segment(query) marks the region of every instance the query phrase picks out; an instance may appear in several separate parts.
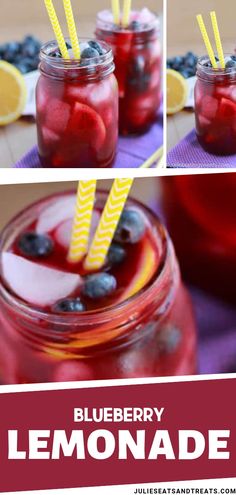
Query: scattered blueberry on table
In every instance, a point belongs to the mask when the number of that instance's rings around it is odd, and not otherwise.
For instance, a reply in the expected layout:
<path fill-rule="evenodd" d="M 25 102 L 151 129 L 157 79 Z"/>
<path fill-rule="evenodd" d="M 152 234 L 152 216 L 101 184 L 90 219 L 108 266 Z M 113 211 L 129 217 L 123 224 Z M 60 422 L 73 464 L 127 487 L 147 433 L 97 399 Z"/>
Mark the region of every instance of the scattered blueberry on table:
<path fill-rule="evenodd" d="M 41 43 L 38 39 L 31 35 L 27 35 L 21 42 L 17 42 L 13 41 L 0 45 L 0 59 L 8 62 L 12 64 L 23 74 L 30 72 L 38 68 L 39 60 L 39 56 L 41 45 Z"/>

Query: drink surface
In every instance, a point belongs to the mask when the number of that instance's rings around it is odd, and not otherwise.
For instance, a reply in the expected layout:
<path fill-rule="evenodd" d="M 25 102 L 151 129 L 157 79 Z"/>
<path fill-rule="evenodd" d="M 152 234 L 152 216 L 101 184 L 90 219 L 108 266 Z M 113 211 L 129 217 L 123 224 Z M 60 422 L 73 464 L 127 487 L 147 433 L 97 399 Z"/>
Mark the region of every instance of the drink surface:
<path fill-rule="evenodd" d="M 199 61 L 197 74 L 198 78 L 195 88 L 195 106 L 196 130 L 198 139 L 201 145 L 207 152 L 219 155 L 230 155 L 236 153 L 236 58 L 234 55 L 226 58 L 226 69 L 211 69 L 209 60 L 205 57 Z"/>
<path fill-rule="evenodd" d="M 75 201 L 75 194 L 69 193 L 51 197 L 30 207 L 17 217 L 7 228 L 1 239 L 0 320 L 1 345 L 0 350 L 0 376 L 3 383 L 22 383 L 144 377 L 192 374 L 196 372 L 196 341 L 195 326 L 189 297 L 181 282 L 173 248 L 161 223 L 148 209 L 135 201 L 129 200 L 117 230 L 112 248 L 109 253 L 108 260 L 100 273 L 86 274 L 81 263 L 73 266 L 66 259 L 70 238 Z M 92 233 L 96 228 L 107 194 L 101 192 L 95 206 Z M 102 277 L 99 282 L 92 277 Z"/>
<path fill-rule="evenodd" d="M 65 61 L 61 58 L 55 43 L 49 43 L 41 52 L 41 75 L 38 83 L 36 96 L 37 104 L 37 121 L 39 152 L 41 162 L 44 167 L 60 168 L 64 167 L 73 168 L 110 167 L 114 161 L 118 136 L 118 95 L 117 82 L 113 73 L 114 68 L 112 53 L 105 44 L 97 44 L 95 40 L 81 43 L 82 56 L 81 61 Z M 98 51 L 92 46 L 97 46 Z"/>
<path fill-rule="evenodd" d="M 113 49 L 115 64 L 115 74 L 117 78 L 119 87 L 119 125 L 121 134 L 136 134 L 145 132 L 150 126 L 156 118 L 161 99 L 161 46 L 159 38 L 159 26 L 157 18 L 147 8 L 139 12 L 131 12 L 130 25 L 126 28 L 114 25 L 111 12 L 105 11 L 99 13 L 97 19 L 97 27 L 96 34 L 98 39 L 106 41 Z"/>

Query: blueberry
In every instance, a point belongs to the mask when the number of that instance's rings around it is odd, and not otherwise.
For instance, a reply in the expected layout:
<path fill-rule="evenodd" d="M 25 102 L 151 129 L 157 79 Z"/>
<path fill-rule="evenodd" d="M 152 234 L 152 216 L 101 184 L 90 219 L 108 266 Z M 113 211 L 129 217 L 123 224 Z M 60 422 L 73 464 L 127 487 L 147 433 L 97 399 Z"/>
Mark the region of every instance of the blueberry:
<path fill-rule="evenodd" d="M 142 215 L 136 210 L 127 209 L 123 211 L 122 215 L 115 234 L 114 239 L 115 241 L 123 243 L 129 243 L 134 244 L 140 241 L 144 235 L 146 227 L 145 222 Z"/>
<path fill-rule="evenodd" d="M 97 274 L 91 275 L 86 277 L 83 289 L 83 294 L 91 299 L 100 299 L 105 297 L 109 295 L 115 291 L 117 287 L 117 283 L 115 277 L 107 273 L 102 272 Z"/>
<path fill-rule="evenodd" d="M 185 60 L 185 66 L 188 68 L 195 68 L 196 66 L 196 61 L 197 63 L 195 55 L 191 52 L 190 52 L 186 55 Z"/>
<path fill-rule="evenodd" d="M 109 249 L 108 258 L 109 263 L 114 264 L 118 264 L 122 262 L 125 258 L 126 256 L 126 252 L 124 248 L 120 245 L 116 243 L 113 243 Z"/>
<path fill-rule="evenodd" d="M 176 56 L 173 60 L 172 64 L 172 68 L 175 70 L 179 70 L 180 66 L 182 65 L 184 60 L 183 57 L 179 56 Z"/>
<path fill-rule="evenodd" d="M 173 67 L 174 59 L 172 58 L 168 58 L 167 61 L 167 65 L 170 69 L 171 68 Z"/>
<path fill-rule="evenodd" d="M 9 42 L 5 47 L 5 51 L 3 55 L 5 60 L 11 63 L 14 62 L 15 58 L 18 53 L 20 49 L 20 44 L 16 42 Z"/>
<path fill-rule="evenodd" d="M 133 31 L 137 31 L 141 30 L 142 26 L 142 25 L 139 21 L 135 20 L 131 22 L 130 27 Z"/>
<path fill-rule="evenodd" d="M 67 298 L 69 299 L 64 299 L 56 303 L 53 307 L 53 311 L 59 313 L 68 313 L 83 312 L 86 310 L 85 306 L 80 299 L 81 298 Z"/>
<path fill-rule="evenodd" d="M 23 41 L 22 48 L 21 52 L 24 57 L 33 57 L 39 54 L 41 44 L 37 39 L 32 36 L 26 36 Z"/>
<path fill-rule="evenodd" d="M 99 52 L 95 49 L 91 47 L 87 47 L 89 48 L 86 48 L 82 51 L 81 56 L 82 59 L 86 59 L 95 58 L 99 56 Z"/>
<path fill-rule="evenodd" d="M 53 242 L 50 237 L 42 234 L 38 234 L 34 232 L 26 232 L 19 238 L 18 245 L 19 249 L 23 255 L 34 258 L 41 258 L 49 256 L 53 250 Z"/>
<path fill-rule="evenodd" d="M 195 75 L 195 70 L 190 69 L 192 68 L 187 69 L 189 68 L 185 68 L 183 69 L 182 69 L 179 71 L 184 78 L 189 79 L 187 78 L 191 77 Z"/>
<path fill-rule="evenodd" d="M 232 55 L 231 58 L 235 63 L 236 61 L 236 55 Z"/>
<path fill-rule="evenodd" d="M 104 55 L 105 52 L 101 45 L 95 40 L 92 40 L 88 42 L 89 46 L 96 50 L 97 51 L 99 55 Z"/>

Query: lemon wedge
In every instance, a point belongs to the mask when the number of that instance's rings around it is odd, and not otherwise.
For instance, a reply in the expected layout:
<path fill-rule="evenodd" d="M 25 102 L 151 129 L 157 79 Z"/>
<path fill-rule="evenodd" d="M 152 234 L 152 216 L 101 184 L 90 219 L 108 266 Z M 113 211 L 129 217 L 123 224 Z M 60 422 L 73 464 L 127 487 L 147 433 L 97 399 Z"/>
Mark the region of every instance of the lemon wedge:
<path fill-rule="evenodd" d="M 24 78 L 20 72 L 12 65 L 4 61 L 0 61 L 0 127 L 11 123 L 17 120 L 21 115 L 24 109 L 26 102 L 27 93 L 27 89 L 26 84 Z"/>
<path fill-rule="evenodd" d="M 174 114 L 182 110 L 185 106 L 187 98 L 187 83 L 183 76 L 175 70 L 171 69 L 167 69 L 167 114 L 169 115 Z"/>

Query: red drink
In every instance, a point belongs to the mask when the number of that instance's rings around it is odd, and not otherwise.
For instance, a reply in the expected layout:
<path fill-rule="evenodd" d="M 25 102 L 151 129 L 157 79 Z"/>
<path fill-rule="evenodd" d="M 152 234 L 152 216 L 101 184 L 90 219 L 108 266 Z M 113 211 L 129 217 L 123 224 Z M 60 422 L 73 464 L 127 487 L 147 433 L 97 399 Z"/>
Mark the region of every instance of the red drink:
<path fill-rule="evenodd" d="M 194 374 L 196 369 L 195 329 L 189 297 L 181 282 L 178 266 L 170 239 L 157 217 L 145 207 L 133 200 L 129 200 L 103 271 L 92 275 L 84 272 L 82 263 L 72 265 L 66 261 L 70 236 L 75 199 L 74 192 L 49 197 L 31 206 L 17 216 L 4 230 L 1 237 L 0 310 L 1 334 L 0 361 L 0 373 L 3 383 L 21 383 L 145 377 Z M 108 193 L 99 193 L 94 212 L 93 227 L 94 232 Z"/>
<path fill-rule="evenodd" d="M 236 173 L 214 175 L 171 177 L 161 179 L 164 186 L 164 204 L 168 222 L 168 226 L 177 252 L 183 274 L 188 280 L 213 293 L 235 303 L 236 298 L 235 291 L 236 269 L 236 241 L 235 218 L 236 192 Z"/>
<path fill-rule="evenodd" d="M 200 57 L 197 68 L 197 75 L 198 79 L 195 88 L 195 105 L 196 131 L 199 142 L 205 151 L 218 155 L 230 155 L 236 153 L 236 62 L 235 64 L 236 57 L 227 57 L 228 61 L 225 69 L 213 69 L 207 57 Z"/>
<path fill-rule="evenodd" d="M 98 39 L 106 41 L 113 49 L 115 65 L 115 74 L 117 78 L 119 87 L 119 123 L 120 131 L 123 135 L 132 134 L 137 134 L 145 132 L 155 120 L 161 99 L 161 47 L 159 37 L 159 22 L 155 15 L 150 12 L 146 9 L 140 12 L 132 12 L 130 22 L 130 24 L 127 29 L 114 25 L 111 12 L 107 11 L 100 12 L 97 17 L 97 27 L 96 34 Z"/>
<path fill-rule="evenodd" d="M 100 43 L 100 54 L 89 45 L 97 42 L 93 41 L 81 43 L 82 56 L 80 61 L 72 59 L 68 61 L 60 57 L 56 42 L 46 43 L 41 52 L 40 77 L 37 88 L 37 119 L 39 154 L 42 166 L 59 168 L 64 167 L 88 168 L 93 167 L 110 167 L 114 161 L 118 136 L 118 97 L 117 82 L 113 74 L 114 68 L 112 52 L 105 43 Z M 90 55 L 90 58 L 82 57 L 84 53 Z"/>

